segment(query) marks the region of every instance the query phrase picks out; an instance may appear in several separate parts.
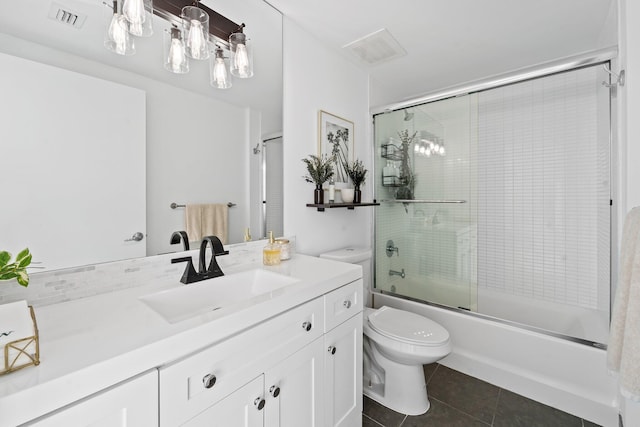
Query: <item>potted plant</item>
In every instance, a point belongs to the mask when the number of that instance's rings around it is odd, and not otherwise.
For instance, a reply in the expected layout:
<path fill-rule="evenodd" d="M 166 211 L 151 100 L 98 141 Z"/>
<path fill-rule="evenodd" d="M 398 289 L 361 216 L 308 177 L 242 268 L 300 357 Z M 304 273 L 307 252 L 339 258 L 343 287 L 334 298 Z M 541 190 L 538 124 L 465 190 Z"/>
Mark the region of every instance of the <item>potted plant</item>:
<path fill-rule="evenodd" d="M 361 203 L 361 187 L 364 183 L 366 178 L 367 170 L 364 166 L 361 160 L 357 159 L 356 160 L 348 164 L 346 169 L 349 177 L 354 185 L 354 196 L 353 203 Z"/>
<path fill-rule="evenodd" d="M 311 155 L 306 158 L 301 160 L 306 164 L 308 174 L 303 177 L 308 182 L 313 183 L 317 186 L 314 191 L 314 204 L 324 204 L 324 191 L 321 186 L 330 179 L 334 174 L 333 163 L 335 158 L 331 157 Z"/>
<path fill-rule="evenodd" d="M 8 251 L 0 251 L 0 281 L 16 279 L 19 284 L 26 287 L 29 283 L 29 277 L 26 270 L 32 260 L 32 256 L 27 248 L 18 253 L 14 262 L 10 263 L 12 256 Z"/>

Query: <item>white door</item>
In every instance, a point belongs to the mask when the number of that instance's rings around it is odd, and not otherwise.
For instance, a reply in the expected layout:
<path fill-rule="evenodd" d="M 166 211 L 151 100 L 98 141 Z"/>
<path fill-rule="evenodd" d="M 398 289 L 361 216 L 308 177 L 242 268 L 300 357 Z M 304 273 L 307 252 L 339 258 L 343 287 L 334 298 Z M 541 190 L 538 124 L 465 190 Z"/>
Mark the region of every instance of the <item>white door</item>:
<path fill-rule="evenodd" d="M 154 370 L 142 376 L 127 382 L 68 407 L 34 422 L 25 424 L 25 426 L 50 427 L 68 426 L 87 427 L 158 427 L 158 371 Z"/>
<path fill-rule="evenodd" d="M 361 425 L 362 415 L 362 315 L 356 315 L 327 333 L 324 338 L 325 346 L 325 397 L 327 408 L 325 425 L 333 427 L 352 427 Z"/>
<path fill-rule="evenodd" d="M 3 99 L 12 101 L 0 103 L 0 155 L 2 159 L 3 199 L 0 223 L 1 249 L 16 253 L 27 246 L 40 266 L 49 270 L 143 256 L 146 252 L 146 240 L 128 240 L 136 233 L 146 234 L 146 154 L 146 106 L 145 93 L 137 89 L 55 67 L 0 53 L 0 67 L 3 71 L 0 88 Z"/>
<path fill-rule="evenodd" d="M 193 419 L 184 424 L 185 427 L 262 427 L 264 422 L 264 376 L 261 375 L 252 381 L 234 392 L 217 403 Z"/>
<path fill-rule="evenodd" d="M 323 339 L 318 338 L 265 373 L 266 404 L 265 409 L 265 427 L 321 427 L 323 418 Z"/>

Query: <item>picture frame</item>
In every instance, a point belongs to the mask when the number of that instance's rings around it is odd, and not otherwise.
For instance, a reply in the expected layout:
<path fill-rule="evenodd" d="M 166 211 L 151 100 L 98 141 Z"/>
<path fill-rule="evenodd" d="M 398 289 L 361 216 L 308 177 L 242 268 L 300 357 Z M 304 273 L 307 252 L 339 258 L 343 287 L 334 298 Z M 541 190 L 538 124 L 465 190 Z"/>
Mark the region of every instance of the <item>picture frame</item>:
<path fill-rule="evenodd" d="M 336 161 L 334 165 L 334 181 L 348 183 L 349 178 L 345 170 L 346 163 L 353 161 L 354 155 L 354 122 L 322 110 L 318 112 L 318 125 L 319 141 L 318 154 L 320 158 L 336 155 Z"/>

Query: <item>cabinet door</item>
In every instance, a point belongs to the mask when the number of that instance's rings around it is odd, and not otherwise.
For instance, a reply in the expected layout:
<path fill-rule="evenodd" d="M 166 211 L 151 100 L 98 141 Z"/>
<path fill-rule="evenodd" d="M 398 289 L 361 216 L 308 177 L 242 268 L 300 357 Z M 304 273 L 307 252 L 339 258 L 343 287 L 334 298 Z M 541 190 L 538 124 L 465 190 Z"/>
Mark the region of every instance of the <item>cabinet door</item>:
<path fill-rule="evenodd" d="M 325 346 L 325 382 L 326 426 L 337 427 L 351 427 L 361 425 L 362 401 L 362 313 L 360 313 L 328 332 L 324 338 Z"/>
<path fill-rule="evenodd" d="M 265 427 L 318 427 L 322 426 L 324 404 L 323 391 L 323 338 L 319 338 L 281 362 L 265 373 L 265 389 L 267 402 L 265 408 Z"/>
<path fill-rule="evenodd" d="M 36 421 L 25 424 L 25 426 L 52 427 L 67 426 L 100 427 L 125 427 L 129 426 L 152 427 L 158 427 L 158 378 L 157 371 L 153 370 L 148 373 L 99 393 L 55 412 Z"/>
<path fill-rule="evenodd" d="M 264 376 L 261 375 L 223 399 L 193 419 L 184 424 L 185 427 L 262 427 L 264 422 Z"/>

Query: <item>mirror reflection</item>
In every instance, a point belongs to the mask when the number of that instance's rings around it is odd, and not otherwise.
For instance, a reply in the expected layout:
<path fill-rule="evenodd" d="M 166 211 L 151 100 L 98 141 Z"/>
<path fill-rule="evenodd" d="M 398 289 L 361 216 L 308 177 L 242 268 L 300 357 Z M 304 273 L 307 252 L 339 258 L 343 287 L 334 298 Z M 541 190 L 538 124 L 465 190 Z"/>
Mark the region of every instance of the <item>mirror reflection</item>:
<path fill-rule="evenodd" d="M 181 246 L 169 244 L 172 231 L 185 229 L 185 207 L 170 208 L 172 204 L 229 204 L 227 222 L 227 243 L 241 242 L 248 227 L 255 238 L 264 235 L 262 158 L 265 150 L 252 150 L 282 132 L 282 16 L 263 0 L 243 0 L 234 2 L 208 1 L 200 2 L 234 22 L 246 24 L 243 30 L 252 43 L 254 76 L 248 79 L 232 78 L 232 87 L 222 90 L 210 86 L 209 61 L 190 61 L 188 74 L 173 74 L 164 67 L 163 37 L 172 30 L 169 22 L 153 15 L 153 37 L 134 37 L 136 54 L 129 56 L 118 55 L 104 48 L 104 37 L 114 10 L 101 2 L 85 0 L 24 0 L 13 3 L 0 2 L 0 65 L 4 71 L 0 89 L 4 99 L 0 112 L 4 136 L 0 142 L 5 178 L 4 187 L 10 189 L 0 216 L 0 249 L 15 253 L 28 246 L 41 267 L 55 269 L 183 250 Z M 78 16 L 74 25 L 59 20 L 60 9 Z"/>

